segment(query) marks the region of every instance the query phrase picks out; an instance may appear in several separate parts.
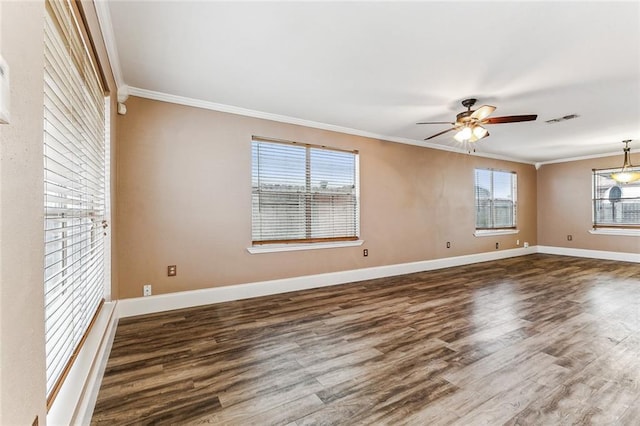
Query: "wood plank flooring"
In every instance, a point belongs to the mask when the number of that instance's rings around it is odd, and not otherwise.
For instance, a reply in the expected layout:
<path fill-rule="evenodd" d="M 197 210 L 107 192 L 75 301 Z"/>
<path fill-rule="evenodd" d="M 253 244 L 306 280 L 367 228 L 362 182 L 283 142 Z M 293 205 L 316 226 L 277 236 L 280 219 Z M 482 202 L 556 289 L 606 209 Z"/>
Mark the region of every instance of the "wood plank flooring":
<path fill-rule="evenodd" d="M 297 292 L 124 319 L 120 321 L 92 420 L 93 425 L 158 424 L 203 425 L 353 425 L 357 424 L 424 425 L 500 425 L 640 424 L 640 264 L 537 254 L 510 259 Z"/>

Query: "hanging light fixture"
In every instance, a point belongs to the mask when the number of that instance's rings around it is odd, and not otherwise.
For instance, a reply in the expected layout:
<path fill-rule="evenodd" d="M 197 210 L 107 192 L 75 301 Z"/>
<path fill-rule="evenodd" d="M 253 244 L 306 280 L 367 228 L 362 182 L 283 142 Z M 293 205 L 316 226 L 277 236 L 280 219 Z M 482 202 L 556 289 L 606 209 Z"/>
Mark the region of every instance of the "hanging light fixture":
<path fill-rule="evenodd" d="M 633 182 L 640 179 L 640 171 L 630 170 L 634 167 L 631 165 L 629 156 L 630 152 L 629 144 L 632 140 L 626 140 L 622 142 L 625 144 L 624 153 L 624 158 L 623 165 L 620 171 L 611 173 L 610 177 L 617 182 L 622 183 L 628 183 Z"/>
<path fill-rule="evenodd" d="M 454 135 L 454 139 L 461 143 L 474 142 L 485 137 L 489 134 L 487 130 L 483 127 L 479 125 L 475 124 L 468 123 Z"/>

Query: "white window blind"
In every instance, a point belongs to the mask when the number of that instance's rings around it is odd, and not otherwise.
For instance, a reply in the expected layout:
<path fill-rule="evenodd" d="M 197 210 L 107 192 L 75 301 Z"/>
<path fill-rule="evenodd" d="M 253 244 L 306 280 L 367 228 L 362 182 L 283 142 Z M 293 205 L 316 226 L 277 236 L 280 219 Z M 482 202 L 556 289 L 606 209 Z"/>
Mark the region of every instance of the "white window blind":
<path fill-rule="evenodd" d="M 104 248 L 105 204 L 105 99 L 100 80 L 85 43 L 79 32 L 79 23 L 72 4 L 66 1 L 47 1 L 45 17 L 44 122 L 44 213 L 45 243 L 44 273 L 47 394 L 51 402 L 103 299 L 104 277 L 103 252 Z"/>
<path fill-rule="evenodd" d="M 618 169 L 613 169 L 593 170 L 593 227 L 596 228 L 640 228 L 640 181 L 623 184 L 617 182 L 611 178 L 611 174 L 620 171 L 619 167 Z M 640 172 L 640 167 L 634 167 L 631 170 Z"/>
<path fill-rule="evenodd" d="M 516 215 L 517 177 L 515 172 L 507 172 L 488 169 L 475 169 L 475 176 L 476 230 L 497 229 L 507 229 L 516 227 Z"/>
<path fill-rule="evenodd" d="M 352 240 L 358 239 L 359 220 L 358 155 L 356 151 L 344 151 L 309 145 L 254 138 L 252 144 L 252 244 L 310 242 Z"/>

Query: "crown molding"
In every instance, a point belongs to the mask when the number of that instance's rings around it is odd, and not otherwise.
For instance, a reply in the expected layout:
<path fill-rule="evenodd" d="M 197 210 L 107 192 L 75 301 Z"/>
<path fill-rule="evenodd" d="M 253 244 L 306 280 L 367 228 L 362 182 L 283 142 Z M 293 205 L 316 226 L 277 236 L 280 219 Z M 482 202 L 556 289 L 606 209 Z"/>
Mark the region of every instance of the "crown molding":
<path fill-rule="evenodd" d="M 570 157 L 566 158 L 535 163 L 536 169 L 538 169 L 544 165 L 561 163 L 577 161 L 608 157 L 618 156 L 622 156 L 622 152 L 620 149 L 619 151 L 606 153 L 588 155 L 586 156 Z M 631 150 L 630 153 L 636 153 L 640 152 L 640 150 Z"/>
<path fill-rule="evenodd" d="M 128 95 L 154 100 L 233 114 L 302 126 L 376 139 L 457 153 L 533 165 L 535 163 L 504 156 L 481 152 L 470 154 L 466 151 L 461 149 L 429 143 L 424 141 L 379 134 L 361 130 L 292 117 L 223 104 L 175 95 L 128 86 Z"/>
<path fill-rule="evenodd" d="M 117 88 L 117 97 L 118 102 L 125 102 L 128 97 L 128 87 L 124 81 L 122 74 L 112 22 L 108 2 L 107 0 L 96 0 L 94 3 L 99 24 L 107 52 L 107 54 Z"/>

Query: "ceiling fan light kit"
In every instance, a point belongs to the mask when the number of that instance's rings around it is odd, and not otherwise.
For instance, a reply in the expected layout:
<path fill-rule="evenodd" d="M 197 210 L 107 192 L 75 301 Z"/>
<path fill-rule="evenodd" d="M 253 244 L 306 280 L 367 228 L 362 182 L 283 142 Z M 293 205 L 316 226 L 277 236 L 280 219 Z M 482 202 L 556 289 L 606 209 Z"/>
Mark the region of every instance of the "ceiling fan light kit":
<path fill-rule="evenodd" d="M 483 127 L 479 125 L 466 125 L 459 131 L 454 135 L 454 139 L 461 143 L 470 142 L 475 142 L 489 135 L 488 131 Z"/>
<path fill-rule="evenodd" d="M 484 105 L 475 110 L 470 109 L 475 105 L 477 100 L 473 98 L 462 100 L 462 105 L 468 109 L 456 115 L 456 121 L 452 123 L 444 122 L 421 122 L 416 124 L 449 124 L 454 126 L 424 139 L 428 140 L 449 132 L 455 130 L 457 131 L 453 138 L 461 143 L 475 142 L 488 136 L 490 132 L 482 125 L 493 124 L 511 123 L 536 120 L 537 115 L 522 115 L 497 117 L 489 118 L 489 115 L 495 111 L 496 107 L 488 105 Z"/>
<path fill-rule="evenodd" d="M 625 144 L 625 148 L 623 149 L 624 155 L 623 165 L 620 171 L 611 173 L 610 177 L 617 182 L 624 184 L 634 182 L 640 179 L 640 171 L 631 170 L 634 166 L 631 165 L 630 158 L 630 151 L 629 144 L 632 140 L 626 140 L 622 142 Z"/>

